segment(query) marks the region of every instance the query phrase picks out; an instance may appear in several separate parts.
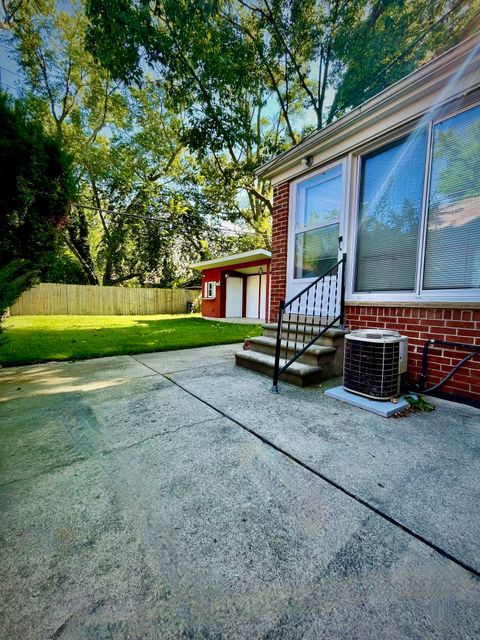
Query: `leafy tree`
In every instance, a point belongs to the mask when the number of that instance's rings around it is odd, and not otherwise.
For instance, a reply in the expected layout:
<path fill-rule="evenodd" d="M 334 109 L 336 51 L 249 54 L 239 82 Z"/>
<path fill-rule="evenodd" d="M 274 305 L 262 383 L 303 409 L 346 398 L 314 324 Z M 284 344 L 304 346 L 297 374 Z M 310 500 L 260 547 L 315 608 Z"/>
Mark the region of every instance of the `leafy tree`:
<path fill-rule="evenodd" d="M 260 146 L 257 163 L 268 150 L 263 145 L 265 138 L 252 127 L 251 114 L 260 115 L 262 106 L 273 99 L 288 142 L 294 143 L 313 129 L 304 121 L 307 110 L 312 116 L 313 127 L 319 129 L 412 70 L 428 57 L 456 43 L 476 15 L 478 5 L 467 0 L 374 0 L 212 0 L 208 2 L 193 0 L 162 0 L 152 3 L 147 0 L 113 0 L 107 4 L 99 0 L 87 0 L 87 11 L 91 22 L 88 35 L 89 47 L 113 75 L 130 83 L 141 79 L 145 62 L 156 68 L 163 80 L 170 99 L 185 106 L 189 112 L 191 127 L 190 142 L 194 147 L 216 151 L 226 148 L 232 158 L 257 135 L 256 146 Z M 250 185 L 252 193 L 261 199 L 255 185 Z M 277 137 L 275 152 L 284 142 Z"/>
<path fill-rule="evenodd" d="M 375 0 L 209 0 L 159 0 L 153 3 L 148 0 L 112 0 L 107 4 L 99 0 L 85 0 L 90 22 L 87 33 L 88 48 L 111 74 L 132 86 L 143 82 L 146 67 L 152 69 L 163 88 L 166 103 L 170 109 L 185 113 L 182 139 L 202 165 L 202 175 L 208 176 L 207 189 L 201 188 L 203 198 L 211 190 L 230 213 L 231 218 L 242 219 L 257 233 L 262 245 L 268 246 L 269 224 L 272 209 L 270 185 L 255 177 L 254 169 L 267 159 L 284 151 L 316 129 L 320 129 L 415 68 L 430 56 L 456 43 L 476 12 L 470 0 Z"/>
<path fill-rule="evenodd" d="M 35 280 L 34 273 L 29 266 L 26 260 L 17 259 L 9 262 L 5 265 L 0 267 L 0 345 L 6 340 L 2 335 L 3 331 L 1 324 L 9 307 L 19 298 L 22 293 L 33 285 Z"/>
<path fill-rule="evenodd" d="M 79 191 L 78 202 L 72 209 L 64 240 L 73 256 L 78 260 L 89 282 L 102 284 L 145 283 L 169 286 L 189 279 L 192 273 L 187 264 L 202 258 L 214 248 L 222 245 L 221 220 L 251 219 L 247 203 L 245 217 L 236 197 L 238 190 L 231 176 L 228 188 L 223 188 L 212 159 L 195 156 L 187 150 L 184 114 L 181 108 L 172 109 L 167 105 L 164 88 L 152 78 L 145 79 L 141 86 L 124 87 L 84 49 L 83 41 L 87 22 L 81 3 L 75 3 L 67 13 L 50 4 L 39 8 L 34 20 L 18 10 L 11 25 L 18 58 L 28 77 L 29 92 L 24 99 L 26 111 L 43 122 L 67 147 L 74 158 Z M 268 224 L 262 224 L 261 244 L 268 242 Z M 58 271 L 52 270 L 49 279 Z"/>
<path fill-rule="evenodd" d="M 18 104 L 11 104 L 5 94 L 0 93 L 0 292 L 0 316 L 35 279 L 45 273 L 58 247 L 58 239 L 61 229 L 67 224 L 68 210 L 75 191 L 70 159 L 63 151 L 57 140 L 47 135 L 39 124 L 26 119 Z"/>

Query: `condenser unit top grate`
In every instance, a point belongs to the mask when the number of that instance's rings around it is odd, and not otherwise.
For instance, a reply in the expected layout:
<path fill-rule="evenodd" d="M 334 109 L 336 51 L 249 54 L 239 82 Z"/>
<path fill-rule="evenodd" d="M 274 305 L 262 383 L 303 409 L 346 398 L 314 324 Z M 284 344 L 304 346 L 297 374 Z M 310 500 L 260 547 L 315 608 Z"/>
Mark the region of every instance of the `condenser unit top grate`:
<path fill-rule="evenodd" d="M 358 329 L 350 332 L 346 337 L 349 340 L 371 341 L 378 343 L 394 343 L 399 341 L 402 337 L 400 333 L 394 330 L 382 329 Z"/>

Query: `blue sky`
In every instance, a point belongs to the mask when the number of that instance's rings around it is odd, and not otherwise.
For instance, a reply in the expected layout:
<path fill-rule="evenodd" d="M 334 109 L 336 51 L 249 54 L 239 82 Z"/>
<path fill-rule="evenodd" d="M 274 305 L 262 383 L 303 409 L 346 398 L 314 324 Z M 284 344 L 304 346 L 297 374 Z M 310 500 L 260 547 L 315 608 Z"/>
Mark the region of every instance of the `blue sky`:
<path fill-rule="evenodd" d="M 22 83 L 21 71 L 17 63 L 10 57 L 8 45 L 10 39 L 10 35 L 2 32 L 0 39 L 0 73 L 1 87 L 10 93 L 17 95 L 18 85 Z"/>

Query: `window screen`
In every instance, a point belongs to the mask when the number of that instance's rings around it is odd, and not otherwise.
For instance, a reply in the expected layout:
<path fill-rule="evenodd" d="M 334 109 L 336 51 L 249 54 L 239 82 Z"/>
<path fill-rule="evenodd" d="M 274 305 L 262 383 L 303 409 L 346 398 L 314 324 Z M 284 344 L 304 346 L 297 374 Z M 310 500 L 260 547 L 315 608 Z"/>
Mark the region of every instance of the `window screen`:
<path fill-rule="evenodd" d="M 299 183 L 297 187 L 297 197 L 295 239 L 295 262 L 294 277 L 298 279 L 317 277 L 325 273 L 338 262 L 338 244 L 342 178 L 342 167 L 340 165 Z"/>
<path fill-rule="evenodd" d="M 357 257 L 356 290 L 360 292 L 379 291 L 411 291 L 415 287 L 418 238 L 422 199 L 426 144 L 426 135 L 424 130 L 420 130 L 405 138 L 364 157 L 362 162 Z"/>
<path fill-rule="evenodd" d="M 434 128 L 433 154 L 428 212 L 424 278 L 424 289 L 440 289 L 475 288 L 480 287 L 480 107 L 476 107 L 438 123 Z"/>
<path fill-rule="evenodd" d="M 295 261 L 295 278 L 301 278 L 316 277 L 325 273 L 337 264 L 338 260 L 338 247 L 339 223 L 296 234 Z"/>

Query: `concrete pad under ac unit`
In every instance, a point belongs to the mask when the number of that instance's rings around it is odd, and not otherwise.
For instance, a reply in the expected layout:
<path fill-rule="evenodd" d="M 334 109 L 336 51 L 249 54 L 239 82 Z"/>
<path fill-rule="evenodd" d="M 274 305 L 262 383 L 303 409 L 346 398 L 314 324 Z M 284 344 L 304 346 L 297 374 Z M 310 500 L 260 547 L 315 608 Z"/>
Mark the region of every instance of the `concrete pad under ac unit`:
<path fill-rule="evenodd" d="M 338 386 L 325 391 L 325 395 L 342 401 L 384 417 L 390 417 L 396 413 L 407 408 L 409 405 L 404 396 L 400 397 L 395 405 L 390 401 L 373 400 L 363 396 L 355 394 L 345 390 L 343 386 Z"/>

